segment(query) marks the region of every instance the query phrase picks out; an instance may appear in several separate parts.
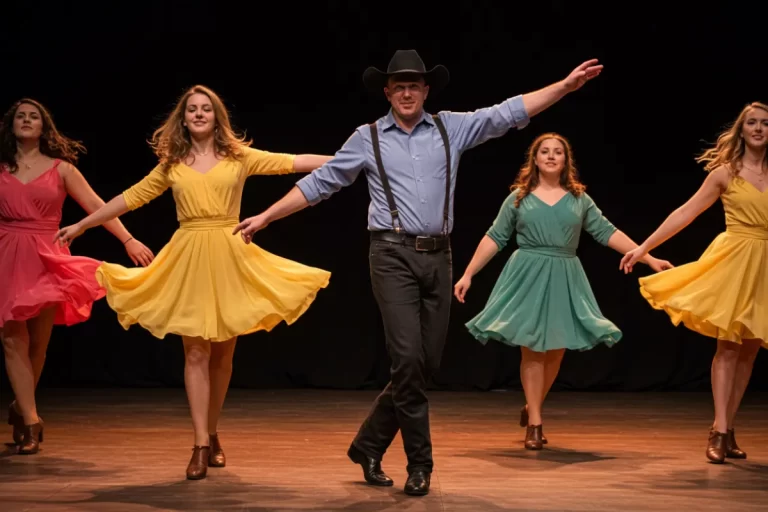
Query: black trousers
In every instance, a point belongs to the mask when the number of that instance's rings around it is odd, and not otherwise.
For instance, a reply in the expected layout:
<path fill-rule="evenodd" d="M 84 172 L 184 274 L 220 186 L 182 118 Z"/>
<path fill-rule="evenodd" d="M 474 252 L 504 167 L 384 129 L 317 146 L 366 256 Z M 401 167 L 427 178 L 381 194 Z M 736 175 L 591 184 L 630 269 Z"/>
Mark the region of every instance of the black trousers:
<path fill-rule="evenodd" d="M 418 251 L 414 248 L 386 241 L 372 240 L 369 255 L 370 269 L 373 291 L 383 319 L 387 348 L 392 362 L 390 382 L 376 399 L 353 442 L 359 450 L 369 456 L 380 460 L 400 429 L 408 462 L 407 472 L 418 470 L 432 471 L 433 465 L 428 402 L 426 387 L 428 380 L 439 368 L 448 328 L 452 295 L 452 256 L 450 248 L 429 252 Z"/>

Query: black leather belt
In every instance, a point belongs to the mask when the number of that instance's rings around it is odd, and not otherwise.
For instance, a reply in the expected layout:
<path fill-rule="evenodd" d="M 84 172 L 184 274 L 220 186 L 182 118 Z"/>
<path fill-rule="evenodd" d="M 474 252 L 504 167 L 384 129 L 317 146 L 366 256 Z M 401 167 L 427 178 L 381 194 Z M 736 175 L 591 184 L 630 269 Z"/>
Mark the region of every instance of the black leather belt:
<path fill-rule="evenodd" d="M 400 244 L 405 246 L 412 247 L 417 251 L 429 252 L 447 249 L 450 247 L 450 236 L 419 236 L 402 233 L 396 233 L 393 231 L 372 231 L 370 239 Z"/>

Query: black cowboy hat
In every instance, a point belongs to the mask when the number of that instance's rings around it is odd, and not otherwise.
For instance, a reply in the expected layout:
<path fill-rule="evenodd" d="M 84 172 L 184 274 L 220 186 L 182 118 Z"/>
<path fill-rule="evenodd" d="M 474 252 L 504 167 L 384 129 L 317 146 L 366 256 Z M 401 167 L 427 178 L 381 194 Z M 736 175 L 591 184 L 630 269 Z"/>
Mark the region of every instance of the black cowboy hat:
<path fill-rule="evenodd" d="M 380 70 L 374 67 L 370 67 L 365 70 L 363 74 L 363 82 L 370 91 L 380 93 L 386 84 L 389 77 L 395 74 L 410 73 L 421 74 L 430 87 L 430 91 L 436 94 L 448 84 L 450 76 L 447 68 L 442 65 L 437 65 L 427 71 L 424 63 L 418 53 L 414 50 L 397 50 L 390 61 L 386 72 Z"/>

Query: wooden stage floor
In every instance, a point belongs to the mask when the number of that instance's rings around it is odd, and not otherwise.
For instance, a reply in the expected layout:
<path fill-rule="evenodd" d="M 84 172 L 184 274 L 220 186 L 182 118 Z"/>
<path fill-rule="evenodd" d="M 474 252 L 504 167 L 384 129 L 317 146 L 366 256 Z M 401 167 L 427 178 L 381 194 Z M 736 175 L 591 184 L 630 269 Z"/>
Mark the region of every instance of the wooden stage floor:
<path fill-rule="evenodd" d="M 544 425 L 549 442 L 541 452 L 526 451 L 522 444 L 524 429 L 516 426 L 523 393 L 431 393 L 435 469 L 428 497 L 407 497 L 402 490 L 406 477 L 402 443 L 399 436 L 384 459 L 384 468 L 395 481 L 395 487 L 377 488 L 363 484 L 360 468 L 347 460 L 345 452 L 376 393 L 365 391 L 230 391 L 219 432 L 228 460 L 227 468 L 210 468 L 205 481 L 187 481 L 184 474 L 193 442 L 184 389 L 157 390 L 45 390 L 40 393 L 40 411 L 46 423 L 44 449 L 36 456 L 11 455 L 7 446 L 0 459 L 0 510 L 5 511 L 274 511 L 455 511 L 492 512 L 525 510 L 544 511 L 630 511 L 651 510 L 688 511 L 723 510 L 768 510 L 768 394 L 747 394 L 737 426 L 737 438 L 749 459 L 713 466 L 703 456 L 711 417 L 711 396 L 706 393 L 553 393 L 548 401 Z M 3 389 L 0 396 L 3 425 L 10 393 Z M 3 438 L 10 442 L 10 427 L 3 426 Z"/>

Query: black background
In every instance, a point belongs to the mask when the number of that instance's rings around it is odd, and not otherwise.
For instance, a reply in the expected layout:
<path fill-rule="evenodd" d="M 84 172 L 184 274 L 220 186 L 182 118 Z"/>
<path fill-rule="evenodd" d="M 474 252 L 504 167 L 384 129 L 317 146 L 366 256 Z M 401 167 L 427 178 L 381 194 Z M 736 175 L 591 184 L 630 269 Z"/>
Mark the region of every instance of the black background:
<path fill-rule="evenodd" d="M 211 87 L 225 99 L 236 124 L 254 139 L 254 147 L 281 152 L 333 154 L 357 127 L 387 113 L 386 99 L 369 97 L 360 78 L 369 64 L 384 68 L 395 49 L 416 48 L 429 67 L 440 62 L 449 68 L 453 79 L 445 93 L 428 99 L 429 112 L 474 110 L 561 80 L 580 62 L 596 56 L 606 66 L 603 75 L 533 119 L 530 126 L 470 150 L 463 156 L 458 179 L 453 240 L 455 275 L 460 276 L 506 195 L 531 141 L 543 131 L 556 131 L 571 139 L 583 181 L 605 215 L 638 243 L 699 187 L 706 174 L 693 159 L 749 101 L 767 101 L 765 9 L 756 2 L 732 2 L 704 11 L 702 4 L 630 3 L 607 9 L 565 1 L 441 3 L 407 2 L 364 3 L 335 1 L 300 4 L 140 1 L 88 6 L 67 2 L 3 7 L 0 105 L 5 109 L 22 95 L 37 98 L 50 108 L 61 131 L 85 143 L 89 152 L 78 165 L 97 193 L 106 201 L 143 177 L 157 163 L 146 142 L 183 90 L 197 82 Z M 239 338 L 232 387 L 377 388 L 388 381 L 388 366 L 379 314 L 370 289 L 367 261 L 367 186 L 364 175 L 327 201 L 276 223 L 255 237 L 256 244 L 276 254 L 332 271 L 331 284 L 297 323 Z M 638 292 L 637 278 L 650 271 L 642 264 L 628 277 L 617 271 L 621 255 L 583 235 L 579 253 L 603 313 L 621 327 L 625 338 L 614 348 L 567 354 L 555 389 L 604 390 L 707 390 L 715 341 L 671 324 L 666 314 L 651 309 Z M 41 386 L 183 386 L 183 352 L 179 336 L 158 340 L 136 325 L 124 332 L 104 300 L 98 302 L 89 321 L 73 327 L 55 327 Z M 441 389 L 519 388 L 519 350 L 492 343 L 484 347 L 468 334 L 463 324 L 481 309 L 500 271 L 515 246 L 513 242 L 475 278 L 466 304 L 453 303 L 451 326 L 441 368 L 434 385 Z M 696 259 L 725 225 L 719 201 L 677 236 L 653 252 L 677 265 Z M 168 193 L 122 219 L 130 231 L 157 254 L 177 227 L 173 198 Z M 299 176 L 253 177 L 245 187 L 241 216 L 255 215 L 287 193 Z M 131 264 L 120 243 L 103 228 L 88 231 L 73 247 L 72 252 L 127 265 Z M 768 389 L 767 358 L 760 353 L 750 389 Z M 85 213 L 68 198 L 62 224 L 77 222 Z M 10 390 L 4 373 L 0 389 Z"/>

